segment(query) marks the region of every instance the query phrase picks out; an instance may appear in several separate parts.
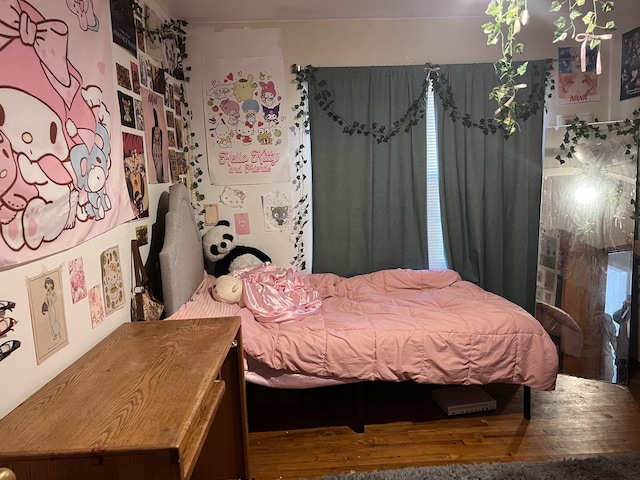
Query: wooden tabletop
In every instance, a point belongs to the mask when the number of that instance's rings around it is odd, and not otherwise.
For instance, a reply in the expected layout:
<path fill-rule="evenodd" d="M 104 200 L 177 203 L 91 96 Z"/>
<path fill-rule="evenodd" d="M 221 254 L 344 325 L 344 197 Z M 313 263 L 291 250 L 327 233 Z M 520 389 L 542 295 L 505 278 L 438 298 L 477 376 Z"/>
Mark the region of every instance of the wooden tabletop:
<path fill-rule="evenodd" d="M 182 461 L 188 456 L 197 456 L 197 446 L 210 426 L 198 420 L 212 418 L 224 391 L 224 383 L 216 378 L 240 326 L 240 317 L 225 318 L 128 323 L 121 326 L 91 350 L 0 421 L 0 459 L 39 455 L 79 454 L 120 451 L 146 446 L 150 449 L 175 448 Z"/>

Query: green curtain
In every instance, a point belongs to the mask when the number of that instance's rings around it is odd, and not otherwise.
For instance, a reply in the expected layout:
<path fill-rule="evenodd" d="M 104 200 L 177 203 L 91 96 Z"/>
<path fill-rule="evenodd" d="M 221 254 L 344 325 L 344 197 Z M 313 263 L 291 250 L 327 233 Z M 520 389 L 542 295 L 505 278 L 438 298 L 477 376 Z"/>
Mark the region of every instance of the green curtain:
<path fill-rule="evenodd" d="M 396 267 L 422 269 L 428 266 L 426 231 L 426 139 L 424 119 L 406 132 L 403 128 L 387 142 L 379 143 L 369 135 L 343 133 L 343 127 L 324 111 L 316 101 L 323 84 L 332 94 L 332 110 L 340 112 L 343 118 L 361 123 L 386 125 L 388 132 L 422 93 L 425 74 L 423 66 L 375 66 L 371 67 L 340 67 L 318 68 L 315 74 L 317 81 L 309 84 L 309 106 L 311 143 L 313 244 L 312 272 L 331 272 L 344 276 L 348 276 Z"/>
<path fill-rule="evenodd" d="M 520 124 L 520 130 L 506 140 L 502 132 L 485 135 L 479 128 L 467 128 L 460 121 L 454 122 L 437 96 L 437 122 L 444 243 L 449 265 L 465 279 L 518 304 L 530 312 L 534 312 L 543 149 L 543 119 L 542 108 Z M 448 79 L 458 111 L 468 113 L 474 120 L 493 117 L 497 104 L 487 96 L 497 82 L 493 64 L 472 64 L 468 65 L 441 65 L 439 74 Z M 530 63 L 522 83 L 544 82 L 544 77 L 535 76 L 534 70 L 545 72 L 544 61 Z M 527 95 L 527 88 L 518 92 L 518 97 Z"/>

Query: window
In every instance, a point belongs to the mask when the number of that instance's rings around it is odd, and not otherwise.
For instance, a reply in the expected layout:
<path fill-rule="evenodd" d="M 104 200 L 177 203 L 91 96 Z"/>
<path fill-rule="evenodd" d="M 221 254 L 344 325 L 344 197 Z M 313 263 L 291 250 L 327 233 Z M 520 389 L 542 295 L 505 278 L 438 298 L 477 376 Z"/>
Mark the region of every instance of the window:
<path fill-rule="evenodd" d="M 433 89 L 429 85 L 426 101 L 426 142 L 427 146 L 426 150 L 427 154 L 427 236 L 429 267 L 431 269 L 440 269 L 447 268 L 446 257 L 445 259 L 441 214 L 439 180 L 438 157 L 434 95 Z"/>

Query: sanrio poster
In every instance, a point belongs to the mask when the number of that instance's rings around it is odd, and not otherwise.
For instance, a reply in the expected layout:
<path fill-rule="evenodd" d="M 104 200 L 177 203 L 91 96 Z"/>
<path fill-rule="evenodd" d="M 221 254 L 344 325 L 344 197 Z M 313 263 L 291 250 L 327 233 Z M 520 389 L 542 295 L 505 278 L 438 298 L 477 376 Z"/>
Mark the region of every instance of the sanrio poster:
<path fill-rule="evenodd" d="M 215 59 L 205 71 L 203 83 L 209 173 L 213 185 L 257 184 L 289 181 L 290 162 L 287 144 L 287 110 L 283 93 L 285 89 L 283 61 L 280 57 L 259 58 Z"/>
<path fill-rule="evenodd" d="M 0 106 L 3 113 L 0 123 L 0 152 L 4 152 L 2 166 L 4 175 L 0 176 L 0 268 L 17 265 L 65 250 L 103 233 L 132 218 L 121 159 L 122 143 L 118 103 L 114 87 L 114 69 L 110 6 L 107 0 L 70 1 L 66 0 L 5 0 L 0 3 Z"/>

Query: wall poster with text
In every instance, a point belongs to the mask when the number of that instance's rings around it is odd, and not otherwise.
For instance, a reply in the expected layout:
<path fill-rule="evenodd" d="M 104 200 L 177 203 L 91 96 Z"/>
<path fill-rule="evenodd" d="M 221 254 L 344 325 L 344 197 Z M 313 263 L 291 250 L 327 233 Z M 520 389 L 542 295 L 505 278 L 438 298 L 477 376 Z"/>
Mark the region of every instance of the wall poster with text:
<path fill-rule="evenodd" d="M 579 45 L 570 47 L 558 47 L 558 53 L 559 57 L 558 74 L 557 104 L 573 104 L 578 103 L 600 101 L 600 94 L 598 84 L 598 77 L 596 73 L 596 62 L 599 46 L 594 49 L 586 47 L 586 71 L 582 72 L 581 53 Z"/>
<path fill-rule="evenodd" d="M 622 35 L 622 50 L 621 73 L 621 83 L 620 100 L 624 100 L 630 98 L 640 96 L 640 26 Z"/>
<path fill-rule="evenodd" d="M 203 86 L 207 140 L 208 164 L 211 181 L 214 185 L 258 184 L 288 181 L 290 176 L 290 162 L 287 135 L 287 122 L 285 102 L 283 95 L 285 89 L 283 60 L 279 57 L 216 59 L 204 69 Z"/>

